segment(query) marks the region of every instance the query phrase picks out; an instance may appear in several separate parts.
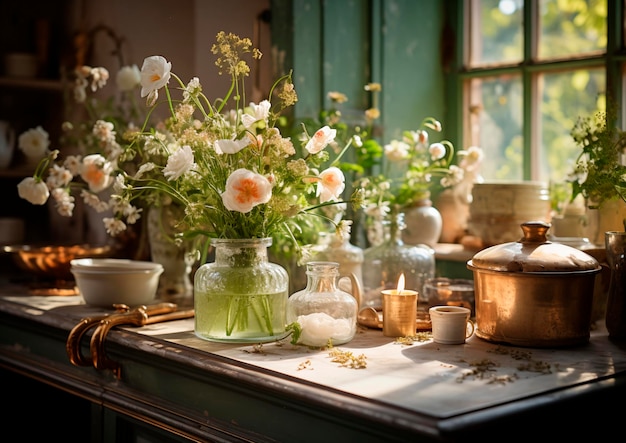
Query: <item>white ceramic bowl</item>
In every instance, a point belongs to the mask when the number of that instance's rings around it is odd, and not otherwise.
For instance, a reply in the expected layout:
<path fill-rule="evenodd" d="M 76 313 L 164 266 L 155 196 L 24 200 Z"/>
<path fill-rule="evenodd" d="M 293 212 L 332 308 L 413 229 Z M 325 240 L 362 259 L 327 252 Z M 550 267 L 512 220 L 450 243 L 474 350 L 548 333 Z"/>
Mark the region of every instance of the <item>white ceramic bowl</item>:
<path fill-rule="evenodd" d="M 163 266 L 154 262 L 119 259 L 77 259 L 71 261 L 71 271 L 74 276 L 79 291 L 88 305 L 111 308 L 113 304 L 125 304 L 131 307 L 152 303 L 155 299 L 160 276 L 163 271 Z"/>
<path fill-rule="evenodd" d="M 143 261 L 126 259 L 106 258 L 81 258 L 79 259 L 75 259 L 70 262 L 72 269 L 85 270 L 96 272 L 109 272 L 113 271 L 124 272 L 150 271 L 161 268 L 163 266 L 158 263 L 150 261 Z"/>

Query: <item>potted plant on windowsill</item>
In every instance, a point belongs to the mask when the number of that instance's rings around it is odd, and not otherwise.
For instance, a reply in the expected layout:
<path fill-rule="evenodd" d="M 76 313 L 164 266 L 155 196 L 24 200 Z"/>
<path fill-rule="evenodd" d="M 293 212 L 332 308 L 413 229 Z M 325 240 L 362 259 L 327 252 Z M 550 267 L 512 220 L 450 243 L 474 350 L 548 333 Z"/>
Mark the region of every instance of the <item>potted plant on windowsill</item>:
<path fill-rule="evenodd" d="M 594 243 L 604 244 L 604 232 L 614 230 L 626 230 L 626 133 L 613 125 L 612 113 L 598 112 L 592 116 L 580 117 L 577 121 L 571 132 L 572 137 L 582 149 L 576 161 L 573 171 L 568 179 L 572 184 L 572 201 L 579 195 L 583 196 L 589 209 L 597 210 L 598 221 L 597 234 L 594 239 Z"/>

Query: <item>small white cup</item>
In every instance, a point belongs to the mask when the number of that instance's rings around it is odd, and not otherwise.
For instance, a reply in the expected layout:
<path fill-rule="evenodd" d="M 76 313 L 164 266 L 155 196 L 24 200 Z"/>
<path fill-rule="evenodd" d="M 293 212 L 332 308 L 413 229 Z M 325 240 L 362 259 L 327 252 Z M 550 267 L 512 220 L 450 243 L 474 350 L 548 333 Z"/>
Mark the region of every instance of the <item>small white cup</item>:
<path fill-rule="evenodd" d="M 432 306 L 429 311 L 432 327 L 433 340 L 437 343 L 444 344 L 461 344 L 465 343 L 466 339 L 472 336 L 476 327 L 470 318 L 471 310 L 467 308 L 459 306 L 445 306 Z"/>

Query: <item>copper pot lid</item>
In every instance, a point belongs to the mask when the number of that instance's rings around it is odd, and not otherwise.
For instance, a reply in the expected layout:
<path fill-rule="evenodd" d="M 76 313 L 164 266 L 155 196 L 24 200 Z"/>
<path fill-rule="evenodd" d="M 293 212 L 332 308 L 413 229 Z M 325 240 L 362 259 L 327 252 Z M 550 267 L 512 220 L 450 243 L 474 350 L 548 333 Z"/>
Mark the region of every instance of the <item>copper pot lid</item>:
<path fill-rule="evenodd" d="M 518 241 L 492 246 L 476 253 L 467 264 L 469 269 L 481 269 L 493 271 L 517 273 L 568 272 L 579 272 L 600 271 L 601 267 L 596 259 L 583 251 L 564 244 L 550 242 L 546 236 L 551 224 L 541 221 L 530 221 L 520 224 L 524 236 Z"/>

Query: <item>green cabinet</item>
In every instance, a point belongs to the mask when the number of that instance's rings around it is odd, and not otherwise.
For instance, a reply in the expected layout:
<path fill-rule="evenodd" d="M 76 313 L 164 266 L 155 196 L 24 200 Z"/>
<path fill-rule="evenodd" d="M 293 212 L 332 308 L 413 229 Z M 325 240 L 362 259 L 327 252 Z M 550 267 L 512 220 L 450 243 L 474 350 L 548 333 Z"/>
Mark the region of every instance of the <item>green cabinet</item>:
<path fill-rule="evenodd" d="M 323 108 L 329 105 L 326 95 L 329 91 L 340 91 L 350 98 L 343 108 L 354 114 L 365 111 L 370 105 L 370 95 L 363 87 L 370 82 L 380 83 L 382 87 L 380 107 L 381 117 L 378 124 L 386 132 L 378 134 L 383 142 L 399 136 L 402 130 L 418 128 L 423 118 L 431 116 L 442 121 L 445 132 L 444 77 L 441 65 L 444 2 L 436 0 L 272 0 L 272 38 L 280 71 L 287 72 L 293 68 L 295 85 L 299 100 L 295 107 L 295 119 L 314 116 Z"/>

